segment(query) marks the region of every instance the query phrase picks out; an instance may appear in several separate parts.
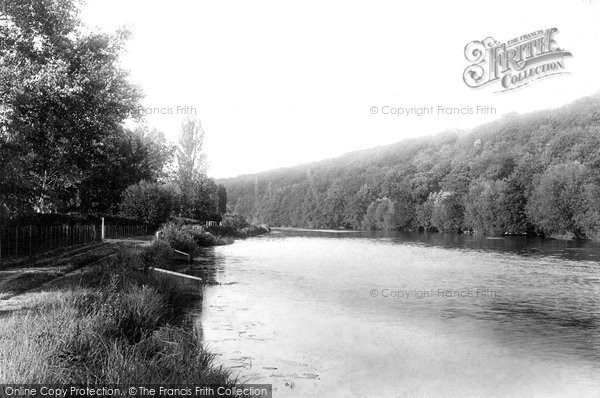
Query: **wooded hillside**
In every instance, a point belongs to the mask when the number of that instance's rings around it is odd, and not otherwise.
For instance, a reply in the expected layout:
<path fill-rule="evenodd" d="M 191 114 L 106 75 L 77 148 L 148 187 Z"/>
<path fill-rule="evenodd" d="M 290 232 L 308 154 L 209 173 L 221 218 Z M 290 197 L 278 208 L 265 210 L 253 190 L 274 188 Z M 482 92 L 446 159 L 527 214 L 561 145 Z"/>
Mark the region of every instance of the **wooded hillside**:
<path fill-rule="evenodd" d="M 290 226 L 316 228 L 348 228 L 459 231 L 468 230 L 493 235 L 508 233 L 513 234 L 568 235 L 579 238 L 599 238 L 600 231 L 600 95 L 596 94 L 557 109 L 521 115 L 511 114 L 467 132 L 445 132 L 432 137 L 404 140 L 391 145 L 350 153 L 334 159 L 221 180 L 226 187 L 231 209 L 257 222 L 263 222 L 275 226 Z"/>

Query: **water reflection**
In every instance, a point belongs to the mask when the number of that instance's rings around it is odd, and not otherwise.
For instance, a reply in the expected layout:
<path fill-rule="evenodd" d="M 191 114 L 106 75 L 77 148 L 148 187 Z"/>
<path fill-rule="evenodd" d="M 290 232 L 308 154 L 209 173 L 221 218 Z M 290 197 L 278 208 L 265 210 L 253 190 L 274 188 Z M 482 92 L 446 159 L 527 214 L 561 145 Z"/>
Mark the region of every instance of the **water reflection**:
<path fill-rule="evenodd" d="M 292 229 L 274 229 L 274 234 L 281 234 L 287 237 L 304 237 L 309 236 L 313 237 L 337 239 L 341 237 L 348 239 L 376 239 L 380 241 L 396 242 L 402 244 L 414 244 L 426 246 L 435 246 L 447 248 L 489 251 L 508 253 L 526 256 L 554 256 L 571 260 L 584 261 L 600 261 L 600 242 L 582 241 L 572 241 L 552 239 L 544 239 L 522 236 L 500 237 L 488 237 L 480 235 L 445 233 L 418 233 L 387 231 L 336 231 Z"/>
<path fill-rule="evenodd" d="M 320 394 L 331 396 L 382 396 L 402 393 L 411 396 L 447 395 L 544 396 L 596 396 L 600 391 L 597 375 L 600 358 L 600 249 L 596 243 L 539 240 L 521 237 L 496 239 L 463 235 L 277 230 L 269 236 L 239 241 L 232 245 L 206 249 L 191 272 L 207 280 L 200 319 L 204 343 L 219 355 L 220 361 L 251 381 L 273 383 L 280 396 Z"/>

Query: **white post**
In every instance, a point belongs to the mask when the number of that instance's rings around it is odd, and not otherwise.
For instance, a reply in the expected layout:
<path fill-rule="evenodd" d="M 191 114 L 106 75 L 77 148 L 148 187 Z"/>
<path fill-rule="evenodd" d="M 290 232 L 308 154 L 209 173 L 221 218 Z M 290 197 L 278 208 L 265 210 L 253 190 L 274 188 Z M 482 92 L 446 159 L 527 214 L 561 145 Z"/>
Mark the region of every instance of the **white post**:
<path fill-rule="evenodd" d="M 103 216 L 101 219 L 101 241 L 104 241 L 105 239 L 105 220 Z"/>

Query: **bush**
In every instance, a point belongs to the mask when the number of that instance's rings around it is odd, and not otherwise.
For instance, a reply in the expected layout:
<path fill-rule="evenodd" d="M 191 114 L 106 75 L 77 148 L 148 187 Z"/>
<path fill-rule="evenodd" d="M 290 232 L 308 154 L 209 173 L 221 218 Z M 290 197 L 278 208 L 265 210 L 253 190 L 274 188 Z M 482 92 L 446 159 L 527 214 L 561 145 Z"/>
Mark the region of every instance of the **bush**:
<path fill-rule="evenodd" d="M 257 225 L 250 225 L 245 218 L 237 214 L 227 214 L 222 217 L 221 225 L 215 226 L 207 227 L 208 231 L 217 236 L 223 236 L 243 238 L 251 236 L 255 236 L 271 232 L 270 228 L 265 225 L 255 226 Z"/>
<path fill-rule="evenodd" d="M 192 232 L 190 228 L 184 226 L 180 226 L 173 223 L 167 223 L 159 231 L 160 239 L 168 244 L 173 249 L 190 254 L 194 254 L 197 250 L 197 246 Z"/>
<path fill-rule="evenodd" d="M 230 227 L 236 229 L 240 229 L 250 226 L 246 219 L 242 216 L 237 214 L 226 214 L 222 216 L 221 226 L 226 227 Z"/>
<path fill-rule="evenodd" d="M 174 249 L 193 255 L 197 254 L 199 247 L 207 247 L 231 243 L 231 241 L 221 237 L 217 237 L 206 231 L 201 225 L 178 225 L 174 223 L 168 223 L 163 226 L 159 232 L 161 240 L 165 242 Z"/>

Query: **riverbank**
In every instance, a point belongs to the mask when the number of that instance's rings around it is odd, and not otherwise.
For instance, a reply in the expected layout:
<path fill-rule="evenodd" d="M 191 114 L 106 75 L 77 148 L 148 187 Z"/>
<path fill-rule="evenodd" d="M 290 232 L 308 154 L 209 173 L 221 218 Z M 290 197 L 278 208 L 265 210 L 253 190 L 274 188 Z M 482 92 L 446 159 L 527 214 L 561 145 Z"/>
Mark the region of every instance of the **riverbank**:
<path fill-rule="evenodd" d="M 201 385 L 230 385 L 234 383 L 227 370 L 213 365 L 213 356 L 202 347 L 187 313 L 197 298 L 179 291 L 173 282 L 143 270 L 141 256 L 132 250 L 121 250 L 117 255 L 75 276 L 47 288 L 31 297 L 25 309 L 5 315 L 0 326 L 0 383 L 76 383 L 101 385 L 123 383 L 193 383 Z"/>
<path fill-rule="evenodd" d="M 200 249 L 204 247 L 219 246 L 233 243 L 235 239 L 243 239 L 270 233 L 270 227 L 263 225 L 258 226 L 254 225 L 237 226 L 229 225 L 224 225 L 205 227 L 195 224 L 187 224 L 170 222 L 161 226 L 157 233 L 158 239 L 153 243 L 152 248 L 148 253 L 148 256 L 155 255 L 162 259 L 165 257 L 166 246 L 178 251 L 186 253 L 193 257 L 200 252 Z M 149 258 L 149 262 L 156 263 L 156 260 Z"/>
<path fill-rule="evenodd" d="M 234 238 L 211 234 L 203 226 L 167 225 L 161 229 L 160 239 L 147 239 L 132 241 L 113 241 L 95 246 L 82 252 L 74 251 L 72 255 L 50 257 L 36 262 L 21 260 L 19 267 L 2 270 L 9 276 L 0 280 L 0 313 L 3 317 L 0 327 L 0 383 L 71 383 L 103 385 L 122 383 L 156 383 L 211 385 L 234 385 L 235 381 L 227 369 L 213 365 L 213 355 L 203 348 L 189 313 L 191 308 L 197 307 L 200 291 L 185 291 L 172 279 L 150 271 L 150 267 L 168 269 L 176 264 L 173 249 L 183 250 L 195 256 L 201 247 L 232 243 Z M 235 229 L 238 238 L 269 232 L 269 228 L 250 226 L 243 230 Z"/>

